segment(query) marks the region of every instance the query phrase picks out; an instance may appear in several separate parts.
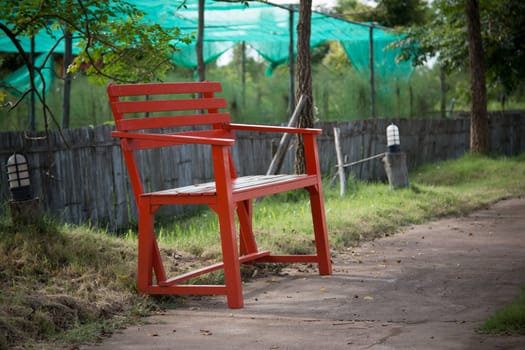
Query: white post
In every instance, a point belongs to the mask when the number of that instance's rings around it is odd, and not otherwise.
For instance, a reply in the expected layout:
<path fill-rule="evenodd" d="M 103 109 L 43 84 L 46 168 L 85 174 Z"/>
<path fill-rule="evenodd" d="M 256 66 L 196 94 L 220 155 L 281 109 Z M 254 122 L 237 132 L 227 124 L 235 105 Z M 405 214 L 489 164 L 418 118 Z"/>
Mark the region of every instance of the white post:
<path fill-rule="evenodd" d="M 334 137 L 336 153 L 338 173 L 340 181 L 340 197 L 344 196 L 345 192 L 345 173 L 344 168 L 343 159 L 340 146 L 340 129 L 335 127 L 334 126 L 333 132 L 334 130 Z"/>

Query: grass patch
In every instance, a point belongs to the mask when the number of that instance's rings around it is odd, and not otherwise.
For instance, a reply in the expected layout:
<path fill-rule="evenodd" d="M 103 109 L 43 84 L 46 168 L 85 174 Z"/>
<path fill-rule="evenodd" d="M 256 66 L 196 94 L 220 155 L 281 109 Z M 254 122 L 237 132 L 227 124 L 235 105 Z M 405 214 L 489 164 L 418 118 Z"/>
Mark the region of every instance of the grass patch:
<path fill-rule="evenodd" d="M 337 186 L 324 185 L 324 192 L 328 230 L 330 234 L 330 244 L 333 249 L 342 249 L 356 245 L 362 240 L 368 240 L 394 233 L 402 227 L 441 217 L 455 215 L 461 216 L 501 199 L 525 195 L 525 155 L 511 158 L 502 157 L 498 158 L 468 155 L 460 159 L 430 164 L 414 170 L 410 175 L 410 188 L 392 191 L 386 183 L 367 183 L 349 179 L 345 196 L 341 198 Z M 312 238 L 313 231 L 308 196 L 304 190 L 270 196 L 255 202 L 253 207 L 254 229 L 259 247 L 280 254 L 313 253 L 315 248 Z M 213 211 L 205 210 L 191 216 L 185 216 L 171 222 L 164 222 L 156 229 L 162 246 L 206 259 L 220 259 L 220 245 L 217 218 Z"/>
<path fill-rule="evenodd" d="M 0 221 L 0 348 L 72 348 L 82 343 L 95 341 L 119 328 L 135 322 L 168 304 L 177 305 L 182 300 L 174 297 L 146 297 L 138 294 L 135 287 L 136 275 L 136 234 L 131 230 L 119 238 L 87 227 L 62 226 L 48 219 L 31 226 L 15 226 L 6 217 Z M 444 216 L 463 215 L 500 199 L 525 195 L 525 155 L 511 158 L 493 158 L 468 155 L 462 159 L 431 164 L 417 169 L 410 174 L 411 187 L 391 192 L 387 184 L 348 181 L 347 195 L 340 197 L 338 187 L 325 185 L 325 202 L 331 249 L 342 249 L 357 245 L 361 241 L 392 234 L 404 226 Z M 308 254 L 314 251 L 310 210 L 307 193 L 298 191 L 269 197 L 254 203 L 253 213 L 256 238 L 260 248 L 283 254 Z M 204 210 L 169 222 L 161 221 L 156 230 L 168 275 L 178 274 L 220 259 L 220 245 L 216 215 L 211 211 Z M 192 283 L 220 283 L 224 277 L 219 270 Z M 259 272 L 248 266 L 243 268 L 243 276 L 248 277 Z M 523 295 L 517 302 L 523 306 Z"/>
<path fill-rule="evenodd" d="M 499 310 L 492 316 L 480 327 L 480 331 L 484 333 L 495 334 L 514 335 L 518 334 L 521 335 L 525 335 L 525 286 L 518 297 L 509 304 Z"/>
<path fill-rule="evenodd" d="M 105 233 L 86 228 L 74 228 L 60 225 L 46 218 L 34 225 L 16 226 L 4 218 L 0 223 L 0 319 L 0 349 L 22 348 L 60 348 L 68 344 L 77 344 L 88 341 L 92 342 L 115 329 L 140 321 L 140 317 L 150 312 L 155 303 L 136 293 L 135 284 L 136 248 L 131 242 L 111 237 Z"/>

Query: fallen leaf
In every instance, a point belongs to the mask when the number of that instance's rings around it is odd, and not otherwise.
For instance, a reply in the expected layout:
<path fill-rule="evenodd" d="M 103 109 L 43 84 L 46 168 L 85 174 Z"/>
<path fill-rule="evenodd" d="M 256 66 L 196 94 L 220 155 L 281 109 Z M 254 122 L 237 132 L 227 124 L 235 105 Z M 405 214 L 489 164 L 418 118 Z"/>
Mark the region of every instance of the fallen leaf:
<path fill-rule="evenodd" d="M 208 336 L 212 335 L 213 334 L 210 330 L 202 329 L 200 331 L 201 335 Z"/>

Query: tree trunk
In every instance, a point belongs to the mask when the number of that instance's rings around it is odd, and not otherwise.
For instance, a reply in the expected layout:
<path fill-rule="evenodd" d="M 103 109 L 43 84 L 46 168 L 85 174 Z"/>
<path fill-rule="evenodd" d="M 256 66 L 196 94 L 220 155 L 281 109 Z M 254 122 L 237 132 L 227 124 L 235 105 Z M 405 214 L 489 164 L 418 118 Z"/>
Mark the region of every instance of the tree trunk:
<path fill-rule="evenodd" d="M 312 128 L 314 123 L 313 112 L 312 81 L 311 70 L 310 44 L 311 22 L 311 14 L 312 0 L 300 0 L 299 17 L 297 28 L 297 58 L 296 81 L 296 87 L 295 100 L 298 101 L 302 95 L 305 97 L 305 104 L 298 118 L 298 127 Z M 296 173 L 303 173 L 305 170 L 305 162 L 303 142 L 302 137 L 297 137 L 296 149 L 295 168 Z"/>
<path fill-rule="evenodd" d="M 466 0 L 466 8 L 468 32 L 469 58 L 471 89 L 471 116 L 470 139 L 470 151 L 474 153 L 487 154 L 489 151 L 489 131 L 487 107 L 487 102 L 484 66 L 484 58 L 481 34 L 479 4 L 479 0 Z"/>
<path fill-rule="evenodd" d="M 197 65 L 198 81 L 205 81 L 205 67 L 203 55 L 204 24 L 205 20 L 204 18 L 205 4 L 205 0 L 199 0 L 198 15 L 198 34 L 196 43 Z"/>
<path fill-rule="evenodd" d="M 446 83 L 446 75 L 445 70 L 443 66 L 441 66 L 440 69 L 440 77 L 441 97 L 441 103 L 440 107 L 441 117 L 443 119 L 445 119 L 447 115 L 446 112 L 446 94 L 447 90 Z"/>

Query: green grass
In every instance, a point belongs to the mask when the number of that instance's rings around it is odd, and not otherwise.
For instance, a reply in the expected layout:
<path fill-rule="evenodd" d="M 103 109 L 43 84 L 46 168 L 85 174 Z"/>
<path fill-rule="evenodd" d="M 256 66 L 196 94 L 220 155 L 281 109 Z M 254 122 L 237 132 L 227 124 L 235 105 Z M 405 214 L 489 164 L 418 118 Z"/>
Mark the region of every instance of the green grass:
<path fill-rule="evenodd" d="M 525 335 L 525 288 L 523 288 L 521 294 L 509 304 L 499 310 L 492 316 L 480 327 L 480 331 L 484 333 L 495 334 L 516 334 Z"/>
<path fill-rule="evenodd" d="M 0 340 L 0 349 L 18 348 L 71 348 L 78 344 L 90 342 L 123 326 L 140 321 L 142 316 L 150 314 L 164 305 L 183 302 L 180 298 L 143 297 L 136 292 L 136 234 L 131 230 L 118 238 L 88 227 L 62 226 L 48 219 L 31 226 L 15 226 L 6 218 L 0 220 Z M 525 154 L 518 157 L 496 158 L 469 155 L 461 159 L 432 164 L 419 168 L 410 174 L 410 188 L 392 191 L 385 183 L 366 183 L 349 179 L 345 196 L 340 198 L 338 185 L 324 185 L 326 211 L 331 248 L 338 250 L 357 245 L 362 241 L 393 234 L 404 226 L 444 216 L 462 215 L 504 198 L 523 196 L 525 191 Z M 254 229 L 259 247 L 278 253 L 310 253 L 314 250 L 308 195 L 302 191 L 270 196 L 254 203 Z M 220 259 L 220 245 L 216 215 L 212 211 L 200 210 L 193 215 L 162 221 L 157 230 L 162 255 L 171 276 Z M 511 311 L 504 311 L 505 317 L 515 320 L 509 322 L 497 321 L 505 326 L 504 331 L 513 332 L 525 324 L 522 312 L 521 319 Z M 219 272 L 202 277 L 193 283 L 218 283 L 224 276 Z M 513 311 L 519 302 L 523 311 L 524 298 L 522 297 L 508 308 Z M 242 273 L 250 276 L 249 269 Z"/>
<path fill-rule="evenodd" d="M 499 199 L 523 195 L 525 191 L 525 155 L 512 158 L 494 158 L 468 155 L 462 159 L 442 162 L 421 167 L 410 174 L 410 187 L 406 189 L 391 191 L 386 183 L 366 183 L 349 179 L 345 197 L 339 197 L 338 186 L 325 185 L 325 203 L 330 242 L 333 248 L 340 249 L 356 244 L 361 240 L 366 240 L 393 233 L 406 225 L 423 222 L 435 218 L 450 215 L 462 215 Z M 306 192 L 298 192 L 271 196 L 254 204 L 254 228 L 260 247 L 281 253 L 312 252 L 314 247 L 311 241 L 312 227 L 308 198 Z M 211 258 L 219 254 L 218 228 L 215 214 L 211 211 L 203 211 L 194 216 L 180 218 L 175 222 L 162 225 L 158 230 L 160 242 L 180 250 Z"/>

